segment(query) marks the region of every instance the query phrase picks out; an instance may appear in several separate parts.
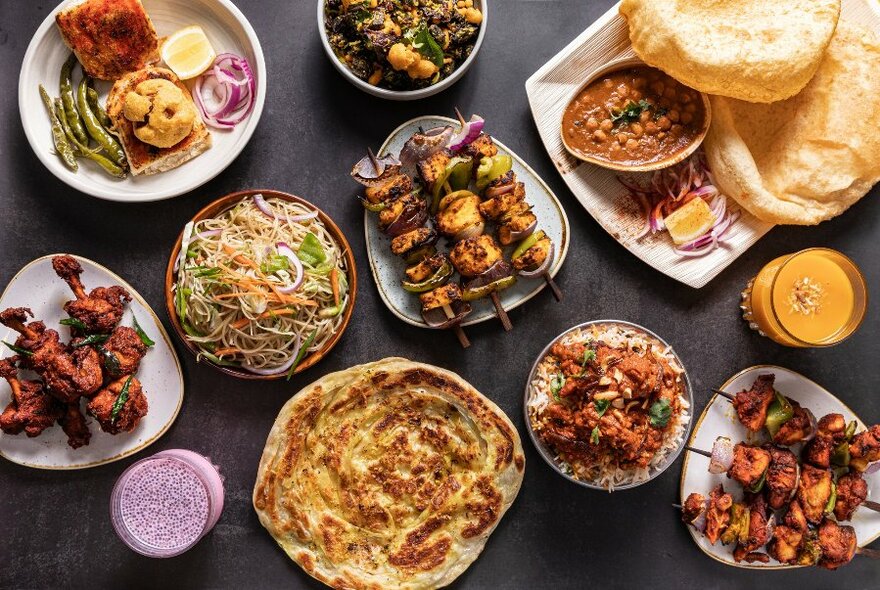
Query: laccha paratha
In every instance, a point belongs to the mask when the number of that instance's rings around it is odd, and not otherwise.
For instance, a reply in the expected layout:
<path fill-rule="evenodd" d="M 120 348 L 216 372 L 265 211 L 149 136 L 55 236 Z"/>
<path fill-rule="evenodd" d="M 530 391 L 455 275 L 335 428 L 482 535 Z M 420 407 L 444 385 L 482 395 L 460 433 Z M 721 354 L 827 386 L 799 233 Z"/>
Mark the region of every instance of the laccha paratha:
<path fill-rule="evenodd" d="M 393 588 L 408 589 L 435 588 L 449 584 L 478 557 L 490 535 L 519 492 L 524 470 L 524 457 L 520 439 L 511 422 L 499 408 L 454 373 L 404 359 L 390 358 L 328 375 L 302 390 L 284 405 L 271 430 L 261 459 L 253 499 L 260 521 L 287 554 L 314 578 L 336 588 L 355 589 Z"/>

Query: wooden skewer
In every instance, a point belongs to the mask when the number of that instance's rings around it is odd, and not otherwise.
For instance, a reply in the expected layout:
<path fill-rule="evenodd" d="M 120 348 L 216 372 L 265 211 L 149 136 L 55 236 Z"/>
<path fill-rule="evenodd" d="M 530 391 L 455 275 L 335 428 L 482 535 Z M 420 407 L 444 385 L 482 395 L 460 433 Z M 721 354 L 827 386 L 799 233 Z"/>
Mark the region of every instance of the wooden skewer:
<path fill-rule="evenodd" d="M 682 505 L 677 504 L 673 503 L 672 506 L 674 508 L 680 511 L 683 508 Z"/>
<path fill-rule="evenodd" d="M 470 347 L 471 344 L 468 338 L 460 324 L 456 324 L 452 328 L 458 339 L 462 347 L 466 349 Z M 442 307 L 445 314 L 447 318 L 451 319 L 455 316 L 449 305 L 443 305 Z"/>
<path fill-rule="evenodd" d="M 716 389 L 712 389 L 713 392 L 731 401 L 735 400 L 735 396 L 729 393 Z"/>
<path fill-rule="evenodd" d="M 370 147 L 368 147 L 367 150 L 369 156 L 372 164 L 377 175 L 380 174 L 380 167 L 379 162 L 376 156 Z"/>
<path fill-rule="evenodd" d="M 548 272 L 544 272 L 543 276 L 549 287 L 553 295 L 557 302 L 561 302 L 563 299 L 563 295 L 561 291 L 558 286 Z"/>
<path fill-rule="evenodd" d="M 496 313 L 503 326 L 504 330 L 508 332 L 512 330 L 512 324 L 508 316 L 501 303 L 497 292 L 493 291 L 490 295 L 496 311 Z"/>
<path fill-rule="evenodd" d="M 856 554 L 861 556 L 868 557 L 872 559 L 880 559 L 880 549 L 873 549 L 866 547 L 861 547 L 856 549 Z"/>
<path fill-rule="evenodd" d="M 462 126 L 466 126 L 466 121 L 463 116 L 458 107 L 454 107 L 454 112 L 455 110 L 456 115 L 460 122 Z"/>
<path fill-rule="evenodd" d="M 711 452 L 706 451 L 701 449 L 699 449 L 689 446 L 685 446 L 685 450 L 692 452 L 711 458 L 712 456 Z"/>

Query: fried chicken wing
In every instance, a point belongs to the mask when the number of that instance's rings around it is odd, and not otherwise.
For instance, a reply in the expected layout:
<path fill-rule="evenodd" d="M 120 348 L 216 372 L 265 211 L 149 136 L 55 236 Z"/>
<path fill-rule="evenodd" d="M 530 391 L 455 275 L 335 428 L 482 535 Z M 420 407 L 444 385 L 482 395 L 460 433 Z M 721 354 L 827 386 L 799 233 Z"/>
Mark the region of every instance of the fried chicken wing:
<path fill-rule="evenodd" d="M 813 524 L 819 524 L 823 519 L 826 506 L 832 493 L 832 475 L 830 470 L 818 468 L 805 464 L 802 468 L 797 496 L 807 521 Z"/>
<path fill-rule="evenodd" d="M 112 373 L 127 375 L 136 373 L 139 367 L 140 362 L 147 352 L 147 348 L 135 330 L 126 326 L 117 326 L 106 341 L 102 345 L 107 354 L 112 354 L 116 358 Z"/>
<path fill-rule="evenodd" d="M 765 425 L 768 409 L 775 396 L 774 386 L 775 376 L 771 374 L 759 375 L 750 389 L 739 392 L 734 397 L 733 404 L 741 423 L 749 430 L 755 432 L 762 430 Z"/>
<path fill-rule="evenodd" d="M 850 451 L 851 457 L 850 466 L 859 471 L 864 471 L 870 463 L 880 460 L 880 424 L 872 426 L 867 430 L 854 436 L 852 443 L 850 445 Z"/>
<path fill-rule="evenodd" d="M 68 445 L 74 449 L 88 445 L 91 437 L 91 433 L 81 410 L 79 400 L 67 404 L 62 415 L 58 421 L 68 438 Z"/>
<path fill-rule="evenodd" d="M 104 431 L 113 434 L 132 431 L 137 425 L 142 417 L 146 415 L 148 408 L 148 404 L 140 383 L 134 376 L 123 376 L 111 382 L 99 391 L 87 404 L 87 411 L 94 416 Z M 125 386 L 130 379 L 126 398 L 115 417 L 113 415 L 113 408 L 122 393 Z"/>
<path fill-rule="evenodd" d="M 841 526 L 832 520 L 824 519 L 818 529 L 818 540 L 821 551 L 821 557 L 817 565 L 826 569 L 833 570 L 849 563 L 854 556 L 857 548 L 857 541 L 854 529 L 849 526 Z"/>
<path fill-rule="evenodd" d="M 764 476 L 771 462 L 771 455 L 767 450 L 757 447 L 746 445 L 742 443 L 737 443 L 734 448 L 734 455 L 732 464 L 728 470 L 727 475 L 739 483 L 745 488 L 752 488 L 756 486 Z"/>
<path fill-rule="evenodd" d="M 854 512 L 863 501 L 867 498 L 868 490 L 867 484 L 859 472 L 850 472 L 840 477 L 837 482 L 837 497 L 834 512 L 835 518 L 839 521 L 847 521 L 851 519 Z"/>
<path fill-rule="evenodd" d="M 783 507 L 792 497 L 797 489 L 800 468 L 796 456 L 790 450 L 772 445 L 764 446 L 770 452 L 771 460 L 766 476 L 767 501 L 772 509 L 777 510 Z"/>
<path fill-rule="evenodd" d="M 36 437 L 46 429 L 54 425 L 55 421 L 61 416 L 61 406 L 54 398 L 45 393 L 43 386 L 39 381 L 24 380 L 18 379 L 17 370 L 15 365 L 16 357 L 0 360 L 0 376 L 8 381 L 11 389 L 12 399 L 0 417 L 0 430 L 13 435 L 25 432 L 28 437 Z"/>
<path fill-rule="evenodd" d="M 64 310 L 72 317 L 81 321 L 86 327 L 86 331 L 92 333 L 109 333 L 117 326 L 124 312 L 124 305 L 131 300 L 130 294 L 122 286 L 97 287 L 87 294 L 80 279 L 83 270 L 80 264 L 75 258 L 65 255 L 60 255 L 53 258 L 52 262 L 53 268 L 58 275 L 68 283 L 76 298 L 64 304 Z"/>

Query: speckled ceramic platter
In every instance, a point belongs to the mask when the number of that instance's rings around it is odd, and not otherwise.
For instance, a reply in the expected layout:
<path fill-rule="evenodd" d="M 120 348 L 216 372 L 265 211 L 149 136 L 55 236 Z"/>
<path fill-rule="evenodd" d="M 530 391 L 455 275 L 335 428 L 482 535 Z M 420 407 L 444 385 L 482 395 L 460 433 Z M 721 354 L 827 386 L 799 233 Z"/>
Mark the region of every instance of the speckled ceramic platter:
<path fill-rule="evenodd" d="M 13 436 L 0 432 L 0 456 L 24 466 L 52 470 L 79 469 L 105 464 L 127 457 L 147 447 L 164 434 L 175 420 L 183 402 L 184 386 L 181 368 L 168 335 L 156 315 L 144 299 L 126 282 L 111 271 L 90 260 L 75 255 L 84 270 L 81 278 L 87 291 L 98 286 L 121 285 L 133 295 L 120 324 L 131 326 L 133 313 L 142 327 L 155 344 L 147 352 L 137 373 L 148 401 L 148 413 L 132 432 L 113 435 L 102 432 L 95 420 L 86 415 L 92 435 L 89 445 L 74 450 L 67 445 L 67 437 L 57 424 L 37 437 L 28 439 L 24 433 Z M 52 254 L 30 262 L 14 276 L 0 297 L 0 309 L 11 307 L 30 307 L 36 319 L 44 321 L 47 327 L 58 330 L 64 342 L 70 338 L 69 329 L 58 322 L 67 316 L 61 306 L 73 296 L 65 282 L 56 275 L 51 264 Z M 0 384 L 0 408 L 5 408 L 10 400 L 10 386 L 3 380 Z M 14 342 L 17 333 L 0 325 L 0 336 L 7 342 Z M 15 354 L 3 345 L 0 358 Z M 23 377 L 33 379 L 35 374 L 21 371 Z"/>
<path fill-rule="evenodd" d="M 560 133 L 562 115 L 567 105 L 590 74 L 614 60 L 634 56 L 625 19 L 619 13 L 618 3 L 525 81 L 525 86 L 536 127 L 553 162 L 574 195 L 592 217 L 613 237 L 629 251 L 655 269 L 695 289 L 704 286 L 772 229 L 773 225 L 759 220 L 745 211 L 728 233 L 724 245 L 703 257 L 685 258 L 675 253 L 671 239 L 665 231 L 637 240 L 645 222 L 640 207 L 628 196 L 625 188 L 619 183 L 616 172 L 577 160 L 566 151 Z M 880 28 L 880 15 L 875 0 L 843 0 L 842 17 L 875 29 Z M 727 205 L 733 210 L 739 210 L 738 205 L 730 198 Z"/>
<path fill-rule="evenodd" d="M 859 433 L 865 429 L 865 425 L 859 417 L 839 399 L 821 386 L 800 374 L 780 366 L 763 365 L 748 368 L 731 377 L 718 389 L 732 394 L 750 388 L 755 379 L 762 374 L 774 374 L 776 390 L 810 409 L 817 419 L 829 413 L 840 413 L 847 421 L 856 420 Z M 756 434 L 751 436 L 739 422 L 732 404 L 725 398 L 715 395 L 711 399 L 697 421 L 687 446 L 709 450 L 718 436 L 726 436 L 735 442 L 740 441 L 758 442 Z M 739 485 L 722 474 L 716 475 L 708 473 L 709 458 L 692 453 L 685 453 L 682 471 L 680 493 L 682 503 L 689 493 L 695 492 L 706 495 L 721 482 L 738 502 L 743 498 Z M 732 557 L 733 547 L 722 545 L 720 541 L 713 546 L 695 529 L 688 527 L 695 543 L 707 555 L 713 559 L 731 566 L 749 569 L 784 569 L 800 567 L 781 564 L 772 559 L 767 563 L 736 563 Z M 865 546 L 880 536 L 880 513 L 860 507 L 855 513 L 850 523 L 855 529 L 859 546 Z M 880 472 L 865 476 L 869 489 L 868 498 L 876 500 L 880 494 Z M 791 449 L 798 455 L 800 450 L 799 445 Z"/>
<path fill-rule="evenodd" d="M 401 259 L 393 255 L 390 249 L 391 239 L 380 232 L 376 214 L 366 211 L 364 219 L 367 251 L 371 268 L 380 296 L 388 308 L 400 319 L 415 326 L 430 328 L 422 319 L 418 296 L 402 289 L 400 285 L 406 266 Z M 554 261 L 549 270 L 550 276 L 555 276 L 563 264 L 568 251 L 570 232 L 568 220 L 561 204 L 548 186 L 523 160 L 493 136 L 496 145 L 500 153 L 510 155 L 513 161 L 513 170 L 526 188 L 526 197 L 538 219 L 538 228 L 543 230 L 553 241 L 555 252 Z M 459 125 L 455 120 L 440 116 L 423 116 L 406 122 L 392 132 L 379 149 L 379 156 L 391 153 L 398 155 L 404 144 L 420 127 L 424 129 L 446 125 Z M 519 279 L 515 285 L 500 292 L 501 304 L 508 311 L 521 305 L 535 296 L 548 285 L 543 279 Z M 473 310 L 461 326 L 473 325 L 495 318 L 494 307 L 489 299 L 472 302 Z M 491 121 L 485 131 L 491 135 Z"/>
<path fill-rule="evenodd" d="M 69 53 L 55 25 L 55 13 L 78 0 L 66 0 L 54 8 L 44 5 L 50 12 L 34 35 L 22 63 L 18 90 L 20 115 L 25 133 L 34 152 L 50 172 L 73 188 L 98 198 L 127 202 L 153 201 L 184 194 L 208 182 L 232 163 L 248 143 L 259 122 L 266 96 L 267 82 L 265 59 L 257 36 L 247 19 L 230 0 L 143 0 L 143 4 L 161 39 L 186 26 L 197 24 L 202 27 L 217 53 L 232 52 L 247 59 L 256 79 L 256 101 L 250 115 L 232 130 L 218 130 L 211 128 L 212 147 L 195 159 L 169 171 L 153 175 L 131 176 L 120 180 L 106 174 L 92 162 L 80 160 L 78 172 L 69 171 L 54 152 L 48 115 L 38 92 L 38 85 L 42 83 L 51 97 L 59 94 L 59 72 Z M 97 81 L 96 86 L 103 104 L 112 83 Z M 72 78 L 75 84 L 80 80 L 80 69 L 77 65 Z M 191 90 L 195 80 L 186 82 Z"/>

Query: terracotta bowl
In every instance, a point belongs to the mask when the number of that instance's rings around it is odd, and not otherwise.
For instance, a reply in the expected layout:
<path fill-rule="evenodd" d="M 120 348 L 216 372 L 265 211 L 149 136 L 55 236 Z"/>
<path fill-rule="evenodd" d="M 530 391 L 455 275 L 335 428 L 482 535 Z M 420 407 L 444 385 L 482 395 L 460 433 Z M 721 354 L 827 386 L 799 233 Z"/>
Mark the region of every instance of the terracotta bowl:
<path fill-rule="evenodd" d="M 568 145 L 560 117 L 560 135 L 563 145 L 570 154 L 577 159 L 609 169 L 625 172 L 646 172 L 658 170 L 672 166 L 684 160 L 695 152 L 703 141 L 708 131 L 712 115 L 708 94 L 700 93 L 706 114 L 704 124 L 700 132 L 687 148 L 658 161 L 643 164 L 617 163 L 597 158 L 579 151 Z M 613 60 L 590 73 L 585 80 L 570 97 L 563 112 L 567 111 L 568 107 L 586 87 L 599 78 L 609 73 L 633 67 L 648 66 L 645 62 L 635 57 L 629 57 Z"/>
<path fill-rule="evenodd" d="M 193 223 L 216 216 L 234 206 L 242 200 L 260 193 L 267 199 L 275 198 L 301 204 L 318 211 L 318 217 L 338 244 L 346 263 L 351 296 L 350 303 L 344 311 L 343 321 L 339 329 L 320 351 L 313 352 L 301 360 L 293 373 L 298 374 L 319 362 L 337 343 L 348 326 L 355 308 L 357 289 L 357 277 L 355 260 L 348 242 L 339 228 L 331 218 L 313 204 L 297 196 L 273 190 L 244 190 L 227 195 L 207 205 L 192 218 Z M 188 340 L 178 317 L 174 301 L 172 286 L 175 282 L 174 266 L 179 255 L 183 235 L 181 231 L 171 252 L 165 275 L 165 289 L 166 309 L 175 333 L 188 350 L 198 357 L 200 350 L 198 346 Z M 238 378 L 256 380 L 273 380 L 287 377 L 285 372 L 275 375 L 258 375 L 237 367 L 221 366 L 206 359 L 199 359 L 219 371 Z"/>

